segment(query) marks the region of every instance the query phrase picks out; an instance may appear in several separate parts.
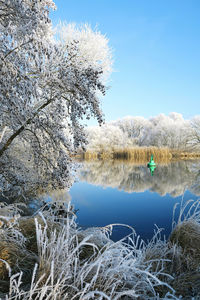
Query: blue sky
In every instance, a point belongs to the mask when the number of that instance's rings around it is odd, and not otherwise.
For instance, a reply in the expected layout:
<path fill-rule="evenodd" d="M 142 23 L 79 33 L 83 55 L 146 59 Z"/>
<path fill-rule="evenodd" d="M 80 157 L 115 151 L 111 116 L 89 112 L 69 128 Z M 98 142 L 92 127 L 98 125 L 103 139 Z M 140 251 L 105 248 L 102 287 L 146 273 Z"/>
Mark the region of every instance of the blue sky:
<path fill-rule="evenodd" d="M 109 45 L 113 49 L 114 71 L 111 76 L 109 84 L 110 88 L 102 102 L 102 107 L 106 121 L 115 120 L 128 115 L 150 117 L 162 113 L 168 114 L 173 111 L 181 113 L 187 119 L 200 113 L 200 0 L 194 0 L 75 0 L 71 1 L 63 0 L 55 0 L 58 10 L 50 14 L 54 25 L 60 21 L 74 22 L 78 24 L 89 23 L 94 29 L 97 24 L 99 30 L 109 38 Z"/>

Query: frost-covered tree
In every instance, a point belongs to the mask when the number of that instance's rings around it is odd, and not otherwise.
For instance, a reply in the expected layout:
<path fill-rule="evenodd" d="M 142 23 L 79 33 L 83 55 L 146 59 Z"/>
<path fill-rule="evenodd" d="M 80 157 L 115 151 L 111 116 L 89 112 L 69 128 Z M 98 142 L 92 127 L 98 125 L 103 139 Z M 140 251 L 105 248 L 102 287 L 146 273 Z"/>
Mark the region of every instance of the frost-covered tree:
<path fill-rule="evenodd" d="M 116 121 L 111 122 L 106 124 L 106 131 L 104 127 L 91 129 L 91 134 L 88 137 L 89 143 L 87 148 L 91 150 L 97 149 L 101 150 L 109 144 L 106 140 L 106 132 L 109 132 L 109 127 L 115 126 L 115 137 L 119 134 L 118 138 L 119 142 L 118 147 L 116 138 L 115 148 L 121 148 L 137 146 L 146 146 L 167 147 L 173 149 L 190 150 L 192 146 L 197 145 L 200 137 L 200 124 L 198 116 L 191 120 L 193 121 L 185 120 L 181 114 L 173 112 L 168 115 L 163 114 L 147 119 L 137 116 L 128 116 Z M 110 136 L 110 145 L 112 145 L 112 138 Z M 119 128 L 121 130 L 117 133 Z M 87 132 L 90 132 L 89 128 Z M 96 131 L 96 137 L 95 134 L 95 129 Z"/>
<path fill-rule="evenodd" d="M 187 145 L 188 137 L 190 133 L 191 129 L 189 121 L 185 120 L 184 119 L 181 114 L 176 113 L 172 113 L 168 116 L 161 114 L 150 119 L 151 125 L 146 130 L 146 135 L 144 139 L 143 145 L 151 146 L 164 147 L 168 147 L 174 149 L 186 149 Z"/>
<path fill-rule="evenodd" d="M 145 131 L 146 128 L 149 128 L 150 124 L 148 119 L 147 121 L 144 117 L 138 116 L 127 116 L 118 121 L 113 122 L 113 124 L 119 127 L 124 133 L 128 135 L 128 137 L 132 140 L 132 144 L 135 145 L 141 145 Z"/>
<path fill-rule="evenodd" d="M 99 152 L 104 151 L 112 151 L 116 149 L 127 147 L 129 145 L 130 141 L 127 134 L 123 132 L 120 128 L 109 123 L 106 123 L 100 127 L 96 126 L 91 127 L 87 128 L 86 132 L 88 141 L 89 141 L 89 145 L 86 147 L 90 150 Z"/>
<path fill-rule="evenodd" d="M 200 149 L 200 117 L 199 115 L 194 117 L 193 117 L 191 121 L 192 131 L 191 135 L 190 136 L 190 142 L 189 140 L 190 145 L 194 148 Z"/>
<path fill-rule="evenodd" d="M 48 185 L 50 181 L 56 186 L 70 185 L 69 175 L 71 170 L 70 165 L 70 152 L 85 144 L 85 137 L 80 120 L 84 118 L 96 117 L 101 124 L 102 114 L 100 107 L 99 93 L 105 95 L 105 78 L 111 70 L 111 57 L 107 39 L 98 32 L 93 32 L 89 26 L 78 28 L 74 25 L 60 25 L 55 35 L 49 16 L 49 10 L 56 7 L 53 0 L 0 0 L 0 80 L 1 84 L 0 91 L 0 152 L 1 190 L 10 190 L 15 182 L 22 183 L 32 178 L 39 184 Z"/>

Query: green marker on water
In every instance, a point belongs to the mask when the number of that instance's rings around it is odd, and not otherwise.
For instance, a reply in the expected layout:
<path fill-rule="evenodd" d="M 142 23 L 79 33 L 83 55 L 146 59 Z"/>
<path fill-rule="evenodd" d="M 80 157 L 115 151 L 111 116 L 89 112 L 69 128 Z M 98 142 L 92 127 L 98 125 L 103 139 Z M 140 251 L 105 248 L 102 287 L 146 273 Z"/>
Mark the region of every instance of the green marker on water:
<path fill-rule="evenodd" d="M 152 177 L 154 172 L 154 171 L 156 167 L 156 164 L 153 159 L 153 154 L 151 154 L 151 158 L 149 164 L 148 162 L 147 166 L 150 170 Z"/>

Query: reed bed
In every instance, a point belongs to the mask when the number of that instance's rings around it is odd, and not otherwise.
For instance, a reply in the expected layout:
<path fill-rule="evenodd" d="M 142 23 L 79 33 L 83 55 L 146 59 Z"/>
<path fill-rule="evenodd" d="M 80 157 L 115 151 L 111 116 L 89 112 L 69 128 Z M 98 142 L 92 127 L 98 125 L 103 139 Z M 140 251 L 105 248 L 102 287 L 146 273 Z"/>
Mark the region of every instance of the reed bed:
<path fill-rule="evenodd" d="M 136 148 L 129 148 L 113 152 L 113 158 L 115 159 L 122 158 L 133 161 L 137 162 L 141 162 L 146 163 L 150 160 L 151 155 L 153 154 L 154 158 L 157 162 L 169 162 L 172 157 L 172 156 L 168 148 L 145 147 L 140 147 Z"/>
<path fill-rule="evenodd" d="M 81 154 L 81 158 L 85 160 L 93 160 L 102 159 L 106 160 L 113 159 L 113 152 L 104 152 L 106 151 L 98 152 L 87 151 Z"/>
<path fill-rule="evenodd" d="M 200 153 L 198 152 L 188 152 L 179 150 L 173 151 L 175 150 L 171 150 L 172 158 L 174 159 L 187 160 L 200 159 Z"/>
<path fill-rule="evenodd" d="M 84 153 L 82 153 L 82 159 L 87 160 L 91 160 L 104 159 L 102 160 L 111 159 L 124 160 L 131 161 L 137 163 L 146 164 L 150 159 L 152 153 L 154 157 L 157 162 L 161 162 L 166 163 L 170 161 L 172 157 L 172 156 L 168 148 L 145 147 L 136 147 L 134 148 L 116 149 L 116 150 L 104 152 L 98 152 L 87 151 Z"/>
<path fill-rule="evenodd" d="M 151 154 L 153 154 L 154 158 L 155 161 L 159 163 L 168 163 L 173 160 L 180 160 L 199 159 L 200 157 L 200 153 L 194 152 L 189 152 L 178 150 L 171 149 L 167 148 L 147 147 L 134 147 L 136 148 L 131 148 L 117 149 L 110 151 L 97 151 L 99 152 L 87 150 L 86 152 L 82 153 L 75 157 L 88 161 L 91 160 L 96 160 L 100 159 L 105 160 L 116 159 L 133 161 L 138 163 L 145 164 L 150 160 Z"/>

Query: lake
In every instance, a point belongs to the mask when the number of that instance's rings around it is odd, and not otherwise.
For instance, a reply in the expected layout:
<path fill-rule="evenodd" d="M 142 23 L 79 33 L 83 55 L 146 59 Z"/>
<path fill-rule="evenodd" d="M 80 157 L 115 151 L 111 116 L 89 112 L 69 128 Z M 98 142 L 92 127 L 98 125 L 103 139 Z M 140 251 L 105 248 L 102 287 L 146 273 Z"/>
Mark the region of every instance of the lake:
<path fill-rule="evenodd" d="M 155 224 L 160 228 L 164 228 L 163 235 L 168 237 L 171 231 L 172 227 L 173 208 L 175 204 L 187 201 L 191 199 L 195 200 L 199 198 L 200 192 L 200 161 L 184 161 L 174 162 L 164 165 L 158 164 L 152 175 L 146 165 L 139 165 L 132 162 L 115 160 L 111 161 L 87 161 L 80 163 L 80 168 L 77 175 L 77 180 L 70 190 L 71 201 L 77 211 L 77 221 L 80 226 L 84 228 L 96 226 L 104 226 L 110 224 L 126 224 L 132 226 L 136 231 L 144 240 L 148 240 L 152 238 L 155 228 Z M 113 230 L 112 239 L 116 241 L 122 238 L 131 231 L 124 226 L 116 226 Z M 179 215 L 177 210 L 175 216 Z"/>

